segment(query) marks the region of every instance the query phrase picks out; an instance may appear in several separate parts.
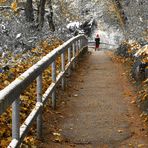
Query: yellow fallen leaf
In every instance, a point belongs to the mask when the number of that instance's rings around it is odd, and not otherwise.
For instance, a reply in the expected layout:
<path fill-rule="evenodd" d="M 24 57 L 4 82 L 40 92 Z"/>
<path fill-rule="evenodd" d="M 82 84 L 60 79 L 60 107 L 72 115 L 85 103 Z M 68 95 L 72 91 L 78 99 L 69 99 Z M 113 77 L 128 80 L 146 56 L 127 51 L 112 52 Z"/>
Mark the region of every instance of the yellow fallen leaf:
<path fill-rule="evenodd" d="M 74 94 L 74 97 L 78 97 L 78 94 Z"/>
<path fill-rule="evenodd" d="M 17 10 L 17 2 L 15 0 L 12 4 L 11 2 L 11 8 L 15 13 Z"/>
<path fill-rule="evenodd" d="M 137 102 L 134 100 L 129 103 L 134 104 Z"/>
<path fill-rule="evenodd" d="M 20 98 L 21 100 L 25 100 L 25 101 L 29 100 L 29 96 L 21 95 Z"/>
<path fill-rule="evenodd" d="M 118 130 L 119 133 L 122 133 L 124 131 L 122 130 Z"/>
<path fill-rule="evenodd" d="M 61 134 L 59 133 L 53 133 L 54 136 L 61 136 Z"/>
<path fill-rule="evenodd" d="M 7 80 L 4 81 L 5 86 L 9 85 L 11 83 Z"/>
<path fill-rule="evenodd" d="M 138 148 L 141 148 L 145 146 L 145 144 L 138 144 Z"/>
<path fill-rule="evenodd" d="M 146 100 L 146 99 L 148 96 L 148 94 L 145 94 L 142 99 L 142 100 Z"/>
<path fill-rule="evenodd" d="M 54 137 L 53 141 L 56 142 L 58 142 L 59 143 L 63 141 L 63 138 L 60 133 L 53 133 Z"/>
<path fill-rule="evenodd" d="M 134 148 L 134 145 L 130 143 L 129 146 L 129 147 Z"/>
<path fill-rule="evenodd" d="M 148 121 L 148 117 L 145 117 L 144 120 L 144 122 L 147 122 Z"/>
<path fill-rule="evenodd" d="M 140 117 L 143 117 L 144 115 L 143 111 L 140 115 Z"/>

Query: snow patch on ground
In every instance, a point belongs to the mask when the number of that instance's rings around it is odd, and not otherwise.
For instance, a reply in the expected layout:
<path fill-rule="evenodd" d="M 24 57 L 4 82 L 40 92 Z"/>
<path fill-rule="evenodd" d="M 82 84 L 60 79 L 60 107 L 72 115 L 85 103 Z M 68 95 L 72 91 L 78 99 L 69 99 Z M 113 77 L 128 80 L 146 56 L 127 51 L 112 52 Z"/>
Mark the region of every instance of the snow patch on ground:
<path fill-rule="evenodd" d="M 80 23 L 78 22 L 73 22 L 69 23 L 66 27 L 69 29 L 73 29 L 74 28 L 75 29 L 80 27 Z"/>

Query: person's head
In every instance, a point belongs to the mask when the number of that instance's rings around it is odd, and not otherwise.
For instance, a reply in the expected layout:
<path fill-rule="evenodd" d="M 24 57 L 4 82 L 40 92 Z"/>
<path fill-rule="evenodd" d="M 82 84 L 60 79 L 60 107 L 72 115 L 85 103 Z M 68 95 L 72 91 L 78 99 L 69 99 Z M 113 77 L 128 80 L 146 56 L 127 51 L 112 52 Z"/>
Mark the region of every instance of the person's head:
<path fill-rule="evenodd" d="M 99 35 L 99 34 L 97 34 L 96 36 L 98 39 Z"/>

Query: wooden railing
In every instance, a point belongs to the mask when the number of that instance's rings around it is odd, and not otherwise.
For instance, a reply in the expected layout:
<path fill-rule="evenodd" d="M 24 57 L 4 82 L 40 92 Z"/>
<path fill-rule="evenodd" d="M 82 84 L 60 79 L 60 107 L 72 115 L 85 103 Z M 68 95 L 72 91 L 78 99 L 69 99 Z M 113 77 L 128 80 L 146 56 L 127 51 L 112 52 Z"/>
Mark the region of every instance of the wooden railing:
<path fill-rule="evenodd" d="M 61 82 L 63 88 L 65 82 L 64 77 L 67 72 L 71 73 L 70 72 L 71 66 L 75 67 L 75 62 L 77 58 L 87 47 L 88 42 L 87 38 L 83 35 L 79 35 L 77 36 L 72 38 L 66 42 L 62 45 L 55 49 L 45 56 L 39 61 L 34 65 L 22 74 L 10 84 L 2 90 L 0 92 L 0 114 L 4 113 L 8 107 L 12 105 L 12 140 L 8 147 L 8 148 L 12 148 L 17 147 L 20 145 L 27 133 L 27 132 L 35 119 L 36 119 L 37 123 L 37 135 L 39 139 L 41 137 L 42 129 L 42 109 L 44 105 L 51 95 L 52 106 L 55 110 L 56 103 L 56 99 L 55 94 L 56 86 Z M 37 101 L 35 106 L 32 110 L 30 114 L 26 118 L 23 124 L 20 127 L 20 96 L 26 89 L 29 85 L 33 83 L 34 80 L 36 80 L 37 89 Z M 47 89 L 43 95 L 42 92 L 42 76 L 43 72 L 51 65 L 52 69 L 52 82 Z M 61 69 L 60 73 L 56 76 L 56 60 L 60 55 L 61 57 Z M 65 55 L 67 51 L 68 58 L 68 62 L 66 64 Z"/>

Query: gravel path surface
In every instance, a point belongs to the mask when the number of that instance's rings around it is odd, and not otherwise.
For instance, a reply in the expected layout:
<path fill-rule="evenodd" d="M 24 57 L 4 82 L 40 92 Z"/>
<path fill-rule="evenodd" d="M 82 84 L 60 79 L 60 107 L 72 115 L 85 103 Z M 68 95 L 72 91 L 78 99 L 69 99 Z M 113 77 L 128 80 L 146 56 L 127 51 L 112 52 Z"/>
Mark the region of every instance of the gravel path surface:
<path fill-rule="evenodd" d="M 128 147 L 133 146 L 134 148 L 141 144 L 144 148 L 148 147 L 148 140 L 145 129 L 141 132 L 139 128 L 142 128 L 142 124 L 135 106 L 133 107 L 130 103 L 131 100 L 129 100 L 132 95 L 127 96 L 125 93 L 126 89 L 130 90 L 131 89 L 124 78 L 121 78 L 121 68 L 111 61 L 110 57 L 106 53 L 105 51 L 96 51 L 98 52 L 93 52 L 89 55 L 87 55 L 86 60 L 82 59 L 83 67 L 81 63 L 81 67 L 72 75 L 71 81 L 69 83 L 69 88 L 59 98 L 63 100 L 59 106 L 56 112 L 54 112 L 49 116 L 45 114 L 46 119 L 43 132 L 44 134 L 43 142 L 38 147 L 51 147 L 55 148 L 58 147 L 62 148 L 75 147 L 81 148 L 82 147 L 107 148 L 111 148 Z M 48 130 L 55 126 L 57 130 L 61 135 L 62 139 L 59 143 L 53 142 L 51 131 Z M 134 120 L 137 123 L 133 123 Z"/>

